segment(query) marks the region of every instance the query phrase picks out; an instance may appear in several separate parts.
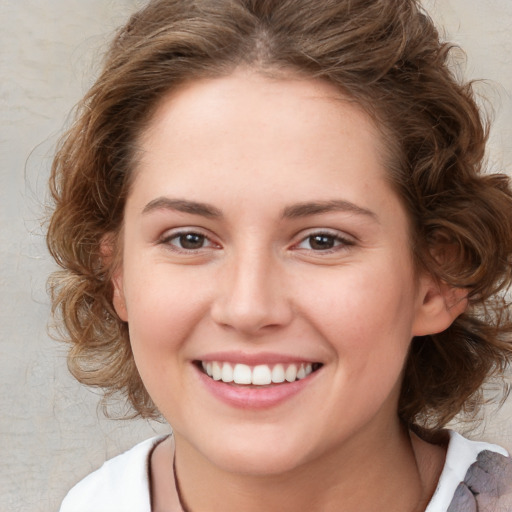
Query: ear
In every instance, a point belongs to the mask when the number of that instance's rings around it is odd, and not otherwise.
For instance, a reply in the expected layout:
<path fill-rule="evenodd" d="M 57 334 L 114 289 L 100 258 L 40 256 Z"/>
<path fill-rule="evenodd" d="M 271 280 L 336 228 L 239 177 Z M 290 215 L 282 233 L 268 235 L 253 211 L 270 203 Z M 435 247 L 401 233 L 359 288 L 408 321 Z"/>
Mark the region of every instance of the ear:
<path fill-rule="evenodd" d="M 413 325 L 413 336 L 424 336 L 441 332 L 448 328 L 458 316 L 466 310 L 468 303 L 468 291 L 463 288 L 455 288 L 443 282 L 437 282 L 431 275 L 425 275 L 420 278 L 419 294 L 418 299 L 419 303 L 417 313 Z"/>
<path fill-rule="evenodd" d="M 112 278 L 113 289 L 113 298 L 112 300 L 114 308 L 122 321 L 127 322 L 128 320 L 128 316 L 124 292 L 123 275 L 121 265 L 115 272 Z"/>
<path fill-rule="evenodd" d="M 115 253 L 116 253 L 114 238 L 110 233 L 102 237 L 100 249 L 101 256 L 105 267 L 115 267 L 111 278 L 113 289 L 113 295 L 112 302 L 115 310 L 121 320 L 127 322 L 128 317 L 124 291 L 123 271 L 121 258 L 116 257 Z"/>

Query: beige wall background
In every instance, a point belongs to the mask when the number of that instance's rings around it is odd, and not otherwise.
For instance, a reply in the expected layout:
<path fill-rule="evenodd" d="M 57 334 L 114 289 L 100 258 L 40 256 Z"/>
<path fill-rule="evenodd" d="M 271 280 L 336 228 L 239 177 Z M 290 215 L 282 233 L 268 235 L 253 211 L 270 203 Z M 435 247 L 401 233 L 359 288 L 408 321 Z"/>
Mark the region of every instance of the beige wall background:
<path fill-rule="evenodd" d="M 112 32 L 143 1 L 139 0 L 0 0 L 0 438 L 0 511 L 56 511 L 63 496 L 76 481 L 100 465 L 104 460 L 129 447 L 137 441 L 167 430 L 167 426 L 143 421 L 107 421 L 97 409 L 99 391 L 83 389 L 67 374 L 64 347 L 49 338 L 47 331 L 49 303 L 45 290 L 45 281 L 53 266 L 46 251 L 41 223 L 48 171 L 55 143 L 66 121 L 68 112 L 92 83 L 99 57 Z M 512 169 L 512 2 L 508 0 L 425 0 L 426 7 L 445 29 L 448 37 L 467 51 L 466 76 L 487 79 L 479 88 L 494 105 L 496 119 L 489 148 L 490 161 L 494 169 Z M 500 412 L 488 407 L 483 425 L 473 432 L 474 436 L 497 441 L 512 449 L 512 397 Z"/>

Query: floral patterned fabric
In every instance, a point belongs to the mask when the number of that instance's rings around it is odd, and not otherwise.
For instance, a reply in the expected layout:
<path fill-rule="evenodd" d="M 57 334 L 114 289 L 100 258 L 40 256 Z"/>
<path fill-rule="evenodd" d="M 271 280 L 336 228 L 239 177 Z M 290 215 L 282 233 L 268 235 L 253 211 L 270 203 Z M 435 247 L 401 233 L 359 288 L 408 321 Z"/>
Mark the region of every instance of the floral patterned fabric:
<path fill-rule="evenodd" d="M 495 452 L 486 450 L 479 453 L 476 461 L 468 469 L 464 481 L 459 484 L 447 512 L 512 512 L 512 459 Z"/>

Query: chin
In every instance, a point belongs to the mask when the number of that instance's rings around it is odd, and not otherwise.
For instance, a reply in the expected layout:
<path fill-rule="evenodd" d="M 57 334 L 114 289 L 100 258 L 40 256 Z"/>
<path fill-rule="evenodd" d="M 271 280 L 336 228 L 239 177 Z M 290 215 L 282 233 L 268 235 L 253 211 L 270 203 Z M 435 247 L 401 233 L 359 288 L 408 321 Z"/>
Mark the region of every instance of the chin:
<path fill-rule="evenodd" d="M 212 454 L 211 462 L 224 471 L 241 475 L 254 476 L 275 476 L 287 473 L 299 467 L 303 461 L 297 452 L 290 453 L 279 450 L 271 449 L 265 450 L 256 447 L 251 449 L 232 449 L 222 450 L 222 453 Z"/>
<path fill-rule="evenodd" d="M 312 457 L 302 435 L 290 435 L 289 429 L 277 428 L 266 429 L 261 427 L 256 429 L 247 428 L 246 432 L 226 432 L 215 442 L 197 447 L 214 465 L 227 472 L 255 476 L 264 476 L 284 474 L 295 469 Z"/>

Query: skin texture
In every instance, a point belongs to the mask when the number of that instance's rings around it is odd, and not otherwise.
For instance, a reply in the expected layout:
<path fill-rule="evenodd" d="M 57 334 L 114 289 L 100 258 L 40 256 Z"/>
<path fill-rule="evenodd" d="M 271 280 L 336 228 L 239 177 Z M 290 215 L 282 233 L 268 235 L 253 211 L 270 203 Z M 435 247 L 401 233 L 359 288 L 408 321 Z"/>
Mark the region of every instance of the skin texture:
<path fill-rule="evenodd" d="M 327 83 L 291 77 L 271 78 L 241 69 L 229 77 L 193 82 L 164 98 L 139 142 L 142 151 L 125 211 L 122 261 L 115 276 L 114 304 L 120 317 L 128 323 L 135 360 L 147 390 L 175 432 L 176 466 L 183 496 L 191 510 L 340 510 L 414 510 L 430 497 L 443 460 L 442 450 L 425 443 L 419 460 L 395 413 L 403 365 L 412 336 L 443 331 L 464 307 L 464 301 L 453 302 L 452 292 L 436 285 L 429 276 L 415 275 L 409 244 L 408 219 L 400 201 L 385 179 L 380 136 L 368 116 Z M 322 363 L 296 394 L 274 406 L 265 408 L 237 407 L 220 400 L 209 391 L 195 362 L 221 351 L 239 357 L 263 354 Z M 170 469 L 171 459 L 164 442 L 156 451 L 154 469 L 160 476 Z M 338 201 L 336 209 L 298 209 L 297 205 Z M 200 211 L 169 200 L 208 203 L 210 212 Z M 183 233 L 196 233 L 197 249 L 183 248 Z M 314 246 L 318 233 L 331 248 Z"/>

